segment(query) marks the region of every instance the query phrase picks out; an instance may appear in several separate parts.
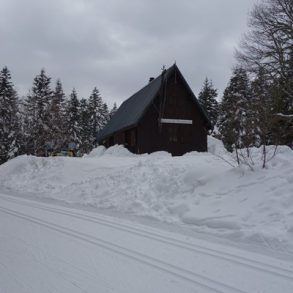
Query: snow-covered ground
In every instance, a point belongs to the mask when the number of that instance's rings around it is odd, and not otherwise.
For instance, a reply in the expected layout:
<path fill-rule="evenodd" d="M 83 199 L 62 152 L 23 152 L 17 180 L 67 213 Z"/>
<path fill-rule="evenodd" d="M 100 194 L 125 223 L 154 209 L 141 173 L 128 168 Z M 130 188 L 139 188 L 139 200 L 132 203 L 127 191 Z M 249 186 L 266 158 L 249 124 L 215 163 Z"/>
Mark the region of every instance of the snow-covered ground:
<path fill-rule="evenodd" d="M 90 154 L 82 158 L 20 156 L 0 166 L 0 292 L 18 293 L 29 292 L 233 292 L 292 292 L 293 286 L 293 150 L 284 146 L 278 148 L 275 156 L 271 158 L 274 148 L 269 148 L 267 169 L 261 169 L 261 150 L 252 148 L 253 170 L 246 166 L 237 167 L 234 159 L 216 139 L 209 138 L 209 153 L 192 152 L 181 157 L 171 157 L 169 153 L 161 152 L 145 155 L 133 155 L 121 146 L 115 146 L 107 150 L 100 146 Z"/>
<path fill-rule="evenodd" d="M 259 292 L 274 293 L 278 292 L 291 293 L 293 286 L 293 262 L 276 258 L 274 254 L 267 256 L 222 244 L 214 241 L 195 238 L 157 228 L 153 228 L 120 218 L 106 216 L 99 213 L 86 211 L 4 195 L 0 193 L 0 293 L 85 293 L 107 292 L 124 293 L 151 293 L 155 292 L 168 293 L 244 293 Z"/>
<path fill-rule="evenodd" d="M 133 155 L 120 145 L 106 150 L 100 146 L 87 156 L 82 158 L 57 157 L 45 158 L 30 156 L 21 156 L 10 161 L 0 167 L 0 189 L 13 194 L 24 195 L 32 197 L 52 199 L 66 203 L 116 211 L 126 214 L 152 218 L 165 222 L 186 225 L 199 232 L 209 233 L 238 241 L 263 245 L 273 248 L 293 251 L 293 151 L 286 146 L 279 147 L 276 154 L 268 163 L 267 169 L 262 169 L 260 160 L 261 150 L 254 149 L 252 152 L 255 163 L 253 172 L 247 167 L 238 167 L 230 154 L 225 151 L 221 143 L 213 138 L 209 138 L 209 153 L 192 152 L 180 157 L 171 157 L 169 153 L 159 152 L 148 155 Z M 272 148 L 268 156 L 273 152 Z"/>

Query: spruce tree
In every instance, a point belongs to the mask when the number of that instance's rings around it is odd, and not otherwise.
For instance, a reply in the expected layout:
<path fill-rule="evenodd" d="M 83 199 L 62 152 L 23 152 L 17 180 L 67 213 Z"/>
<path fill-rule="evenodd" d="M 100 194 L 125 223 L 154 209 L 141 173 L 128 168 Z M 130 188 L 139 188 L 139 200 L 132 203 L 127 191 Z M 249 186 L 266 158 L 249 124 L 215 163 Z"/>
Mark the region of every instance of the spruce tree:
<path fill-rule="evenodd" d="M 234 69 L 233 74 L 226 89 L 225 90 L 221 105 L 220 116 L 218 125 L 222 140 L 226 148 L 231 152 L 235 148 L 237 149 L 247 147 L 252 144 L 251 128 L 251 113 L 250 109 L 251 95 L 247 73 L 243 68 L 239 67 Z"/>
<path fill-rule="evenodd" d="M 103 103 L 101 116 L 102 120 L 101 125 L 101 129 L 109 122 L 110 118 L 110 114 L 107 103 L 105 103 L 107 102 Z"/>
<path fill-rule="evenodd" d="M 293 111 L 292 107 L 293 99 L 283 89 L 289 90 L 288 84 L 286 84 L 280 80 L 273 83 L 270 88 L 270 92 L 272 99 L 272 124 L 271 122 L 272 143 L 276 145 L 288 145 L 292 147 L 293 137 Z"/>
<path fill-rule="evenodd" d="M 25 127 L 24 127 L 27 152 L 37 155 L 46 155 L 46 150 L 47 144 L 50 140 L 50 106 L 52 95 L 52 91 L 50 88 L 50 77 L 47 76 L 44 69 L 42 69 L 39 75 L 35 77 L 31 91 L 27 97 L 25 101 Z"/>
<path fill-rule="evenodd" d="M 78 149 L 81 142 L 81 136 L 80 115 L 79 111 L 80 107 L 80 104 L 78 99 L 77 94 L 75 89 L 73 89 L 70 95 L 70 97 L 67 103 L 66 114 L 66 139 L 67 139 L 66 143 L 69 144 L 73 143 Z"/>
<path fill-rule="evenodd" d="M 55 150 L 60 150 L 63 146 L 65 142 L 65 137 L 66 131 L 65 124 L 65 95 L 63 90 L 61 81 L 57 79 L 55 90 L 52 95 L 52 97 L 50 107 L 50 119 L 49 123 L 50 127 L 49 126 L 50 132 L 50 141 L 52 141 L 53 146 Z"/>
<path fill-rule="evenodd" d="M 116 102 L 114 102 L 113 107 L 110 111 L 109 116 L 109 121 L 117 111 L 118 109 L 117 110 L 117 106 Z"/>
<path fill-rule="evenodd" d="M 96 140 L 96 136 L 98 131 L 103 128 L 103 127 L 106 123 L 106 110 L 103 102 L 98 89 L 95 87 L 92 92 L 91 96 L 89 97 L 88 104 L 89 121 L 90 133 L 90 138 L 91 144 L 94 148 L 97 145 Z"/>
<path fill-rule="evenodd" d="M 284 77 L 279 79 L 274 82 L 274 100 L 273 107 L 274 113 L 272 129 L 274 136 L 276 144 L 280 144 L 293 146 L 293 44 L 290 49 L 290 53 L 288 63 L 285 72 Z"/>
<path fill-rule="evenodd" d="M 237 53 L 237 58 L 245 68 L 255 76 L 262 70 L 270 82 L 270 97 L 273 103 L 271 105 L 273 123 L 271 125 L 271 129 L 274 144 L 292 144 L 293 134 L 293 120 L 292 116 L 293 112 L 293 45 L 292 41 L 293 37 L 293 0 L 260 0 L 254 7 L 249 18 L 249 32 L 243 36 L 243 39 L 240 45 L 240 49 Z"/>
<path fill-rule="evenodd" d="M 14 157 L 18 153 L 19 145 L 19 139 L 20 129 L 18 107 L 18 100 L 17 95 L 12 82 L 10 73 L 7 67 L 4 67 L 0 73 L 0 164 L 4 163 L 9 159 Z"/>
<path fill-rule="evenodd" d="M 260 68 L 255 78 L 251 83 L 251 89 L 252 93 L 251 102 L 251 109 L 252 115 L 251 120 L 253 124 L 254 138 L 254 146 L 266 145 L 272 143 L 272 135 L 271 131 L 272 127 L 272 113 L 273 105 L 271 91 L 271 86 L 265 74 L 265 71 Z"/>
<path fill-rule="evenodd" d="M 82 154 L 87 153 L 93 148 L 92 144 L 91 143 L 91 130 L 89 120 L 90 122 L 90 117 L 88 109 L 88 104 L 86 99 L 82 99 L 80 100 L 79 117 L 79 122 L 81 131 L 80 138 L 80 150 Z"/>
<path fill-rule="evenodd" d="M 217 91 L 213 86 L 212 82 L 207 79 L 209 78 L 205 78 L 204 84 L 198 96 L 198 100 L 200 104 L 205 111 L 210 121 L 213 126 L 216 125 L 218 114 L 219 109 L 218 103 L 216 99 L 217 95 Z"/>

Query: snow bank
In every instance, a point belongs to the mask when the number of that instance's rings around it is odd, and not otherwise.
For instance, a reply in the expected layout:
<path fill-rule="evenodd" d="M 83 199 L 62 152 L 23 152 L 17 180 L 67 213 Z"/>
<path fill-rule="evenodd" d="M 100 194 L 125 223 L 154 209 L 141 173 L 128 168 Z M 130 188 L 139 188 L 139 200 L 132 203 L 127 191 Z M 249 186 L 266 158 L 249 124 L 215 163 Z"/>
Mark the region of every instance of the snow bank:
<path fill-rule="evenodd" d="M 104 155 L 108 155 L 118 157 L 130 156 L 134 156 L 134 154 L 129 151 L 124 147 L 121 145 L 115 145 L 107 149 L 103 146 L 99 146 L 91 151 L 89 154 L 84 156 L 84 158 L 90 158 L 99 157 Z"/>
<path fill-rule="evenodd" d="M 223 144 L 223 142 L 211 136 L 208 136 L 208 152 L 214 154 L 214 155 L 218 155 L 227 154 L 227 152 Z"/>
<path fill-rule="evenodd" d="M 171 157 L 167 152 L 159 152 L 149 155 L 134 155 L 121 146 L 116 146 L 106 149 L 100 146 L 84 158 L 73 158 L 63 157 L 41 158 L 30 156 L 20 156 L 0 166 L 0 190 L 9 190 L 38 197 L 49 198 L 72 204 L 80 204 L 100 208 L 105 208 L 141 216 L 152 217 L 162 221 L 187 225 L 198 231 L 210 233 L 240 241 L 257 242 L 278 248 L 293 247 L 293 151 L 287 147 L 279 147 L 275 156 L 267 164 L 267 169 L 255 168 L 254 172 L 246 168 L 232 167 L 228 160 L 233 161 L 231 155 L 225 151 L 222 144 L 213 138 L 209 138 L 209 153 L 192 152 L 181 157 Z M 261 149 L 252 149 L 256 164 L 261 157 Z"/>
<path fill-rule="evenodd" d="M 128 156 L 127 157 L 135 156 L 134 154 L 127 150 L 124 146 L 120 145 L 115 145 L 111 147 L 110 146 L 107 150 L 106 148 L 105 154 L 108 155 L 120 157 Z"/>
<path fill-rule="evenodd" d="M 103 155 L 105 153 L 106 149 L 104 146 L 98 146 L 98 147 L 92 150 L 88 155 L 84 155 L 84 157 L 88 157 L 91 158 L 95 157 L 99 157 Z"/>

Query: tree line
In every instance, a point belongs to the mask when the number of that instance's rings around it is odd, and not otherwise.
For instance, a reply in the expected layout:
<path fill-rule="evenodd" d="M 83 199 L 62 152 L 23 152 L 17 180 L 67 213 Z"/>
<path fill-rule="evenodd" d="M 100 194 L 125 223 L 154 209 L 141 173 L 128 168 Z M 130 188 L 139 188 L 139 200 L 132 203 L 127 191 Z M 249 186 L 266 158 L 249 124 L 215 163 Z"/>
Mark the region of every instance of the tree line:
<path fill-rule="evenodd" d="M 44 69 L 34 78 L 32 86 L 27 96 L 21 99 L 19 98 L 12 81 L 10 72 L 8 68 L 4 67 L 0 73 L 0 163 L 4 163 L 9 159 L 21 154 L 46 155 L 59 152 L 63 150 L 75 152 L 87 153 L 96 146 L 96 134 L 109 120 L 115 112 L 117 108 L 115 102 L 111 111 L 103 100 L 98 89 L 95 87 L 88 99 L 83 98 L 79 99 L 76 91 L 74 88 L 68 98 L 64 93 L 61 81 L 57 80 L 54 88 L 52 90 L 51 79 L 46 73 Z"/>
<path fill-rule="evenodd" d="M 249 18 L 249 25 L 250 31 L 243 38 L 236 55 L 237 63 L 220 102 L 216 101 L 217 93 L 211 81 L 206 80 L 199 96 L 199 101 L 205 110 L 215 128 L 213 134 L 221 139 L 229 151 L 235 151 L 238 156 L 238 150 L 261 145 L 266 156 L 266 145 L 288 145 L 292 147 L 293 139 L 293 0 L 264 0 L 254 6 Z"/>

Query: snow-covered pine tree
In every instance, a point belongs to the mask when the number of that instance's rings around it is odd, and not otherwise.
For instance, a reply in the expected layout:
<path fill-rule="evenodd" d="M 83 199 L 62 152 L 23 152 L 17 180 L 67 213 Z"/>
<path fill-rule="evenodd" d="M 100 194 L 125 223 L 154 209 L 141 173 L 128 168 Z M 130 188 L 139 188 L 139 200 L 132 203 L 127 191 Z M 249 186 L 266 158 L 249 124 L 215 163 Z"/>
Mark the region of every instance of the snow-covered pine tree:
<path fill-rule="evenodd" d="M 251 137 L 252 128 L 250 123 L 251 115 L 250 109 L 251 95 L 248 76 L 245 70 L 240 67 L 234 68 L 234 70 L 228 85 L 224 92 L 224 94 L 221 105 L 220 114 L 218 125 L 222 140 L 226 148 L 231 151 L 235 148 L 237 149 L 250 146 L 252 143 L 252 135 Z"/>
<path fill-rule="evenodd" d="M 291 53 L 285 69 L 284 76 L 274 81 L 272 87 L 273 107 L 272 105 L 273 113 L 273 119 L 272 128 L 273 138 L 274 144 L 293 145 L 293 46 L 291 46 Z"/>
<path fill-rule="evenodd" d="M 240 49 L 236 54 L 238 60 L 252 75 L 257 75 L 260 69 L 264 71 L 269 79 L 271 84 L 271 95 L 273 103 L 272 111 L 274 116 L 273 120 L 272 131 L 274 144 L 287 144 L 292 145 L 293 135 L 293 73 L 293 45 L 292 41 L 293 31 L 292 18 L 293 4 L 293 0 L 262 0 L 257 3 L 250 14 L 249 21 L 249 32 L 245 34 L 240 45 Z"/>
<path fill-rule="evenodd" d="M 36 131 L 36 127 L 35 127 L 37 122 L 36 113 L 37 112 L 36 107 L 37 106 L 36 97 L 32 95 L 30 91 L 23 103 L 23 132 L 22 136 L 23 140 L 23 149 L 24 153 L 29 154 L 36 154 L 35 145 L 36 144 L 35 139 L 37 134 Z"/>
<path fill-rule="evenodd" d="M 290 50 L 289 59 L 287 63 L 286 71 L 284 79 L 284 89 L 283 87 L 284 94 L 283 99 L 284 97 L 283 110 L 283 114 L 286 115 L 292 115 L 293 113 L 293 45 L 291 45 Z"/>
<path fill-rule="evenodd" d="M 33 85 L 31 91 L 27 97 L 25 101 L 25 122 L 24 129 L 25 133 L 26 149 L 27 152 L 32 154 L 39 155 L 46 155 L 46 146 L 50 139 L 50 122 L 49 124 L 50 116 L 50 106 L 52 95 L 52 91 L 50 87 L 50 82 L 51 78 L 47 76 L 44 69 L 42 69 L 39 75 L 34 78 Z"/>
<path fill-rule="evenodd" d="M 12 82 L 10 73 L 7 67 L 4 67 L 0 73 L 0 164 L 4 163 L 9 159 L 14 157 L 17 153 L 19 148 L 19 144 L 20 124 L 18 109 L 18 100 L 17 95 Z"/>
<path fill-rule="evenodd" d="M 204 84 L 198 96 L 198 100 L 200 104 L 205 111 L 213 126 L 216 125 L 219 110 L 219 106 L 217 101 L 216 99 L 217 95 L 217 91 L 214 87 L 212 81 L 209 81 L 207 77 L 204 82 Z"/>
<path fill-rule="evenodd" d="M 61 81 L 57 79 L 55 90 L 52 95 L 52 97 L 50 107 L 50 118 L 49 123 L 50 137 L 50 141 L 52 142 L 54 150 L 60 150 L 64 145 L 66 137 L 66 130 L 65 125 L 66 127 L 65 118 L 65 95 L 63 90 Z"/>
<path fill-rule="evenodd" d="M 103 128 L 103 127 L 106 123 L 106 110 L 103 102 L 98 89 L 95 87 L 92 92 L 91 96 L 89 97 L 88 104 L 89 121 L 90 131 L 91 134 L 90 139 L 92 147 L 96 147 L 96 136 L 98 131 Z"/>
<path fill-rule="evenodd" d="M 78 99 L 76 90 L 74 89 L 73 89 L 68 100 L 66 110 L 66 136 L 67 140 L 66 143 L 67 145 L 72 143 L 76 144 L 75 145 L 78 149 L 81 142 L 81 135 L 80 116 L 79 118 L 80 112 L 80 103 Z"/>
<path fill-rule="evenodd" d="M 23 102 L 23 131 L 22 135 L 23 151 L 26 154 L 35 154 L 35 142 L 34 140 L 36 136 L 36 131 L 34 127 L 36 123 L 36 99 L 32 95 L 30 91 L 27 96 Z"/>
<path fill-rule="evenodd" d="M 110 118 L 110 114 L 107 103 L 105 102 L 104 101 L 102 108 L 101 118 L 102 117 L 101 129 L 109 122 Z"/>
<path fill-rule="evenodd" d="M 260 67 L 258 72 L 255 78 L 251 83 L 251 91 L 252 95 L 251 100 L 251 106 L 252 116 L 251 120 L 253 124 L 254 138 L 254 146 L 266 145 L 272 143 L 271 131 L 272 127 L 272 110 L 273 104 L 270 90 L 271 86 L 267 78 L 264 70 Z"/>
<path fill-rule="evenodd" d="M 273 132 L 273 117 L 274 119 L 273 110 L 272 86 L 265 72 L 261 66 L 255 78 L 251 83 L 252 99 L 251 105 L 252 109 L 252 119 L 254 128 L 255 144 L 258 147 L 262 146 L 262 167 L 265 168 L 268 159 L 267 149 L 266 145 L 275 143 L 275 136 Z M 270 154 L 270 159 L 273 154 Z"/>
<path fill-rule="evenodd" d="M 116 102 L 114 102 L 113 107 L 110 111 L 109 116 L 109 121 L 117 111 L 117 106 Z"/>
<path fill-rule="evenodd" d="M 88 153 L 93 147 L 91 143 L 91 130 L 89 121 L 90 121 L 89 117 L 88 106 L 87 100 L 83 98 L 83 99 L 80 100 L 79 117 L 79 122 L 81 130 L 80 141 L 81 139 L 80 146 L 80 150 L 81 154 Z"/>

